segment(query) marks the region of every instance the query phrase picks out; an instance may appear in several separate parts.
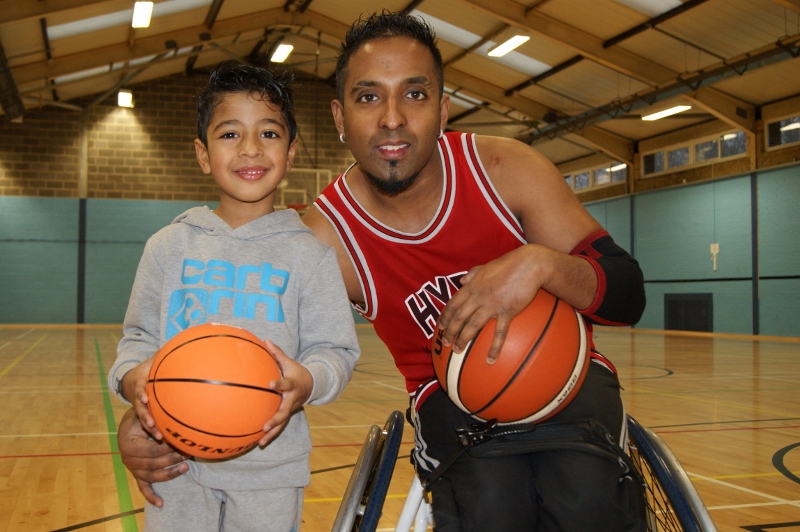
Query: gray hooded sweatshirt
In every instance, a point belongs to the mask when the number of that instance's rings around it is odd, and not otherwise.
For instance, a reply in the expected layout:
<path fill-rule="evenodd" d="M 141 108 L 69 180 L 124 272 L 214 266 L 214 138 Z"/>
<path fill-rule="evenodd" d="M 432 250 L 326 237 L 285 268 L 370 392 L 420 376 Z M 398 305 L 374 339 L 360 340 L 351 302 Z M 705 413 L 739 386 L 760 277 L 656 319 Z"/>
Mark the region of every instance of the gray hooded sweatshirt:
<path fill-rule="evenodd" d="M 222 323 L 246 329 L 262 339 L 267 338 L 311 373 L 315 384 L 308 404 L 324 404 L 336 399 L 350 379 L 359 353 L 352 315 L 334 250 L 316 239 L 294 210 L 275 211 L 234 230 L 205 206 L 186 211 L 148 240 L 138 267 L 123 327 L 123 337 L 118 346 L 118 357 L 109 372 L 109 385 L 124 402 L 119 390 L 119 383 L 125 373 L 151 356 L 173 336 L 186 328 L 203 323 Z M 191 460 L 190 473 L 199 484 L 210 488 L 247 490 L 306 486 L 310 481 L 309 455 L 311 444 L 306 416 L 302 410 L 294 414 L 281 434 L 263 449 L 256 448 L 234 459 L 215 461 Z"/>

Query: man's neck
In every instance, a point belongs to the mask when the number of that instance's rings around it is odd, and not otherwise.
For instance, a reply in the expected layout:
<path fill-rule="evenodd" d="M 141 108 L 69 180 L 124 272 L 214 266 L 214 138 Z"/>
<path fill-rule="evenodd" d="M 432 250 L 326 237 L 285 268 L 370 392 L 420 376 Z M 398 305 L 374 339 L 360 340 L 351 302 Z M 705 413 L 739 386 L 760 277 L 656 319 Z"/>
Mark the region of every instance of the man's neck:
<path fill-rule="evenodd" d="M 382 191 L 366 177 L 357 164 L 348 172 L 345 178 L 350 189 L 358 202 L 373 218 L 396 231 L 413 234 L 420 232 L 426 228 L 434 217 L 441 199 L 443 187 L 443 176 L 441 165 L 437 163 L 431 167 L 424 169 L 407 189 L 396 194 L 388 194 Z"/>

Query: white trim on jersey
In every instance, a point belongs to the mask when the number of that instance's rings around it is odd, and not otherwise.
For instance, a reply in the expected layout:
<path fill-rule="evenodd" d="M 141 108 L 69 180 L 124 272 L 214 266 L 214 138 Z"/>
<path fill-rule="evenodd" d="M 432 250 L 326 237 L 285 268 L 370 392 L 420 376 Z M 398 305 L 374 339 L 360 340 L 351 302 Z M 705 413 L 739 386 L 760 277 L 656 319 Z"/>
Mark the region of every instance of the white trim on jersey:
<path fill-rule="evenodd" d="M 358 201 L 346 181 L 346 175 L 352 165 L 336 183 L 337 192 L 352 215 L 369 231 L 384 240 L 405 244 L 422 244 L 426 243 L 436 236 L 444 226 L 454 206 L 457 182 L 456 178 L 455 163 L 451 150 L 448 144 L 446 157 L 439 145 L 440 160 L 443 170 L 447 165 L 451 171 L 443 172 L 445 176 L 449 175 L 451 192 L 448 197 L 446 184 L 443 179 L 440 202 L 436 210 L 437 215 L 433 217 L 429 224 L 422 230 L 417 233 L 407 233 L 399 231 L 384 224 L 370 215 L 366 209 Z M 369 218 L 369 221 L 362 216 L 346 198 L 339 187 L 340 185 L 347 189 L 347 194 Z M 425 238 L 419 239 L 398 238 L 392 237 L 389 233 L 395 233 L 411 238 L 424 234 L 431 229 L 439 218 L 439 223 Z M 385 232 L 378 231 L 371 223 L 384 228 Z M 444 207 L 445 211 L 441 218 L 438 215 Z M 449 203 L 444 205 L 445 200 Z"/>
<path fill-rule="evenodd" d="M 477 148 L 475 135 L 471 135 L 464 134 L 461 138 L 466 160 L 473 174 L 473 177 L 478 185 L 487 202 L 500 220 L 523 244 L 527 244 L 523 229 L 512 212 L 504 202 L 494 186 L 479 156 Z M 486 177 L 486 182 L 493 192 L 497 200 L 496 202 L 484 186 L 483 180 L 479 179 L 479 170 L 482 175 Z M 472 147 L 475 154 L 475 159 L 481 170 L 476 169 L 473 163 L 473 159 L 469 156 L 470 152 L 468 142 L 472 144 Z M 501 208 L 507 215 L 506 217 L 500 210 Z M 513 226 L 508 220 L 514 220 Z"/>

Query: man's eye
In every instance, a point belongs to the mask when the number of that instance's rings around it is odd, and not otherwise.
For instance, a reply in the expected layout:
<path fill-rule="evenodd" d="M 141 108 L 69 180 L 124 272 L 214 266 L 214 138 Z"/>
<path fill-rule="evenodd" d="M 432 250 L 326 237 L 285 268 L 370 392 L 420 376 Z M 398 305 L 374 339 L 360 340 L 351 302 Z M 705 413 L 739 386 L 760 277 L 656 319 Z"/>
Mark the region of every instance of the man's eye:
<path fill-rule="evenodd" d="M 372 102 L 376 100 L 377 96 L 373 94 L 365 94 L 361 96 L 360 96 L 358 100 L 359 101 L 368 102 Z"/>
<path fill-rule="evenodd" d="M 409 97 L 414 100 L 421 100 L 426 98 L 426 94 L 422 91 L 412 91 L 409 93 Z"/>

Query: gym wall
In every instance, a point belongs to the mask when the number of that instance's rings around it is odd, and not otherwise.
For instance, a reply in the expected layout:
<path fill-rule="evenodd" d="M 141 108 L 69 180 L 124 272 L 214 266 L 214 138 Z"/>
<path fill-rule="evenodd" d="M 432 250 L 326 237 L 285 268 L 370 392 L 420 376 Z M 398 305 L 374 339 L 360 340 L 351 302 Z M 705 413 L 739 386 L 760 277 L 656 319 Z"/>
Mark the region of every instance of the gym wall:
<path fill-rule="evenodd" d="M 136 267 L 146 239 L 190 206 L 207 204 L 213 207 L 218 198 L 212 181 L 199 170 L 192 145 L 196 132 L 195 95 L 206 79 L 205 75 L 172 77 L 132 86 L 137 107 L 123 110 L 110 100 L 92 107 L 85 113 L 51 107 L 26 113 L 22 125 L 0 121 L 0 292 L 0 323 L 122 323 Z M 581 197 L 590 213 L 639 261 L 645 274 L 648 306 L 638 328 L 665 329 L 665 297 L 672 294 L 711 294 L 713 301 L 713 332 L 800 336 L 800 326 L 794 318 L 800 311 L 800 262 L 800 212 L 794 199 L 800 196 L 800 164 L 778 159 L 782 167 L 749 172 L 738 168 L 736 175 L 681 184 L 680 175 L 660 188 L 629 196 Z M 323 82 L 300 78 L 296 91 L 300 140 L 295 167 L 327 169 L 335 177 L 353 161 L 347 147 L 339 142 L 329 109 L 335 91 Z M 81 162 L 81 128 L 85 128 L 88 158 Z M 708 247 L 719 243 L 716 270 Z"/>

